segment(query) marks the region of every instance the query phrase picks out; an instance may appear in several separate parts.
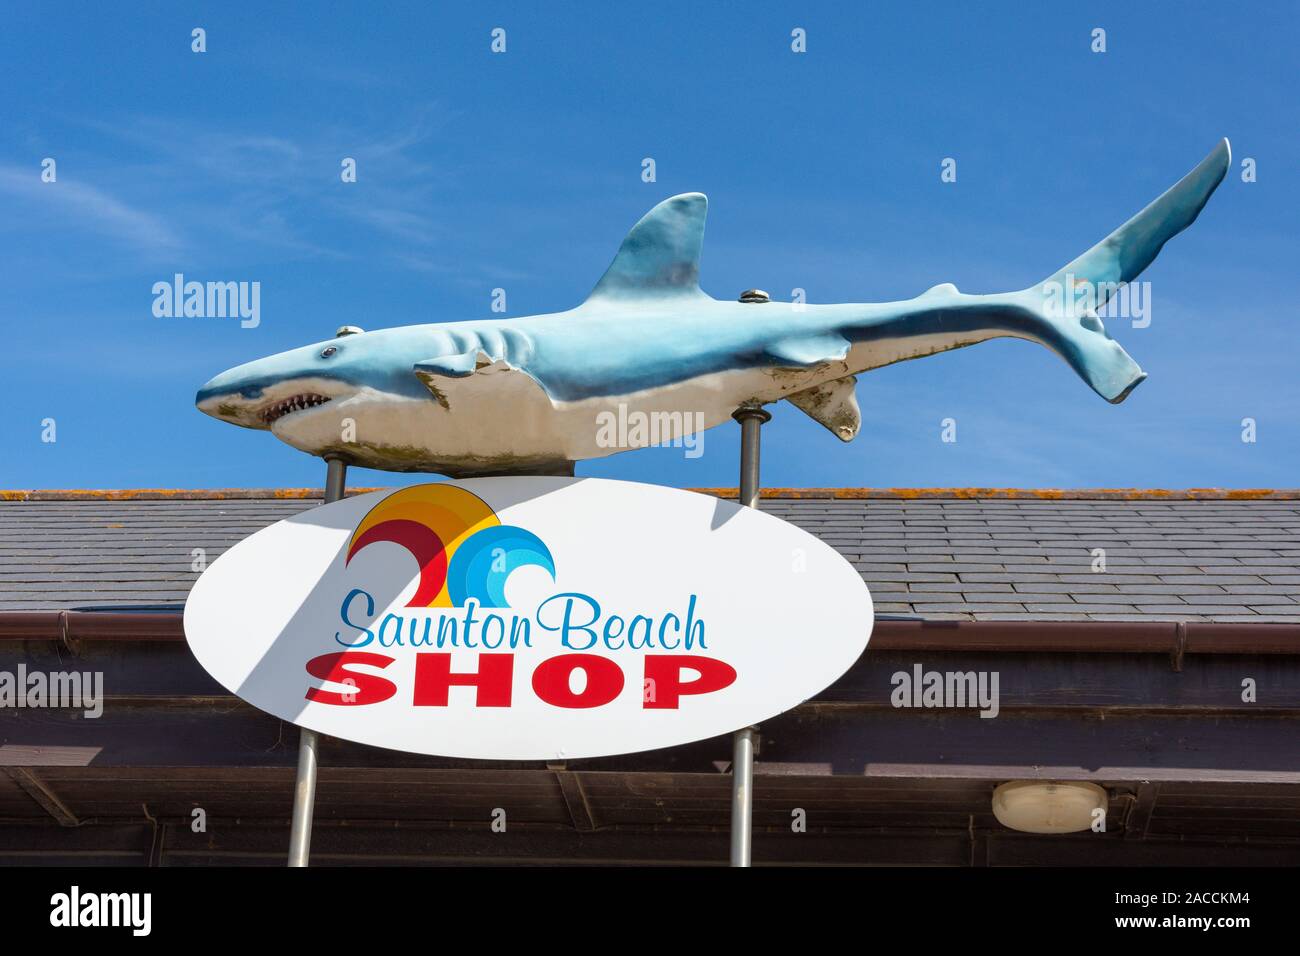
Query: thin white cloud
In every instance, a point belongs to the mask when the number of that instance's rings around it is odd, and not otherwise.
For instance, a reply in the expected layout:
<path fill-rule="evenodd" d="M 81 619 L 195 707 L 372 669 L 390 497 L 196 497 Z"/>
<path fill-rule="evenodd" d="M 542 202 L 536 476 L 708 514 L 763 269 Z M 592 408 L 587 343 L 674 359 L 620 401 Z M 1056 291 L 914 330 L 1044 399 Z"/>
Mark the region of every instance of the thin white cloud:
<path fill-rule="evenodd" d="M 383 136 L 342 128 L 315 131 L 309 141 L 287 135 L 213 128 L 188 121 L 145 117 L 109 122 L 102 119 L 82 120 L 82 124 L 100 133 L 130 143 L 154 157 L 148 171 L 160 190 L 176 194 L 175 208 L 182 219 L 197 219 L 213 224 L 204 236 L 209 247 L 215 233 L 241 242 L 342 259 L 352 254 L 350 247 L 335 246 L 321 223 L 353 222 L 375 236 L 374 253 L 418 272 L 440 271 L 429 267 L 439 258 L 431 253 L 448 237 L 437 202 L 453 176 L 431 159 L 429 143 L 442 118 L 441 111 L 429 106 L 405 125 Z M 365 188 L 338 187 L 338 161 L 345 155 L 356 159 Z M 196 195 L 190 184 L 202 181 L 210 191 Z"/>
<path fill-rule="evenodd" d="M 75 225 L 152 251 L 171 252 L 184 245 L 173 228 L 157 216 L 129 205 L 95 185 L 73 179 L 65 171 L 55 182 L 42 182 L 38 169 L 0 164 L 0 192 L 30 204 L 32 210 L 46 215 L 64 216 Z"/>

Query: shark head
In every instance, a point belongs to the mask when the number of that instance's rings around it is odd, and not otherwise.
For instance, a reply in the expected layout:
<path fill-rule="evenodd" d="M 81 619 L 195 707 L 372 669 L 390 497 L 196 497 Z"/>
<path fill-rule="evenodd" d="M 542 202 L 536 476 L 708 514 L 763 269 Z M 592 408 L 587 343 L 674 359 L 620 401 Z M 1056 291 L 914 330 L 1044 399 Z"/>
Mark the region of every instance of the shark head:
<path fill-rule="evenodd" d="M 217 375 L 199 389 L 195 402 L 199 410 L 217 419 L 245 427 L 269 431 L 288 444 L 310 453 L 320 453 L 337 444 L 349 419 L 358 427 L 378 410 L 400 401 L 427 400 L 428 393 L 412 374 L 409 360 L 403 365 L 391 331 L 345 335 L 249 362 Z"/>

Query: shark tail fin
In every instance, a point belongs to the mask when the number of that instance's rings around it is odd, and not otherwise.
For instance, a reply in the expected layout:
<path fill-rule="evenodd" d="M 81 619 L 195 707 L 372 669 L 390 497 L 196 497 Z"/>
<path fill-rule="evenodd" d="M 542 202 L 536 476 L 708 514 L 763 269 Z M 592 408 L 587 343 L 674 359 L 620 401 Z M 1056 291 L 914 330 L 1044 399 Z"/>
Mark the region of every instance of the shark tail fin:
<path fill-rule="evenodd" d="M 606 298 L 643 298 L 682 295 L 704 295 L 699 286 L 699 265 L 707 208 L 707 197 L 700 193 L 686 193 L 669 198 L 654 207 L 628 233 L 613 261 L 587 300 Z"/>
<path fill-rule="evenodd" d="M 1166 242 L 1192 224 L 1225 175 L 1231 161 L 1230 145 L 1225 138 L 1187 175 L 1106 238 L 1036 286 L 1022 293 L 1028 306 L 1046 320 L 1055 333 L 1050 344 L 1096 392 L 1112 403 L 1120 403 L 1147 375 L 1106 331 L 1097 312 L 1126 284 L 1135 279 L 1154 260 Z"/>

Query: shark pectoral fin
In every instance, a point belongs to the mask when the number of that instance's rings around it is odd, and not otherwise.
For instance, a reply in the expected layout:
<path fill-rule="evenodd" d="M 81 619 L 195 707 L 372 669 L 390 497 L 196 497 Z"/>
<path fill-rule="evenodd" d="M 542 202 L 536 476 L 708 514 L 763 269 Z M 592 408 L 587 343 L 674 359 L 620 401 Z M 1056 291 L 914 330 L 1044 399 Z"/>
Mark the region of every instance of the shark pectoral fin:
<path fill-rule="evenodd" d="M 855 393 L 856 376 L 850 375 L 843 378 L 822 384 L 788 396 L 786 400 L 833 433 L 836 437 L 845 442 L 851 441 L 859 432 L 861 425 L 861 416 Z"/>
<path fill-rule="evenodd" d="M 800 336 L 783 339 L 765 348 L 766 355 L 776 364 L 788 367 L 807 367 L 834 361 L 841 361 L 847 357 L 850 343 L 842 336 L 836 333 Z"/>
<path fill-rule="evenodd" d="M 460 388 L 449 383 L 474 378 L 473 382 L 466 383 L 464 387 L 471 388 L 482 382 L 491 382 L 483 386 L 497 393 L 512 396 L 512 400 L 519 400 L 521 395 L 537 391 L 554 407 L 556 400 L 540 379 L 525 368 L 515 366 L 504 359 L 495 359 L 481 348 L 458 354 L 417 362 L 411 370 L 426 387 L 436 402 L 447 410 L 451 409 L 450 400 L 455 397 Z"/>
<path fill-rule="evenodd" d="M 474 349 L 463 353 L 423 360 L 412 367 L 415 374 L 427 383 L 427 377 L 434 376 L 462 378 L 472 374 L 489 360 L 480 349 Z"/>
<path fill-rule="evenodd" d="M 687 193 L 666 199 L 648 212 L 629 232 L 615 257 L 589 298 L 644 298 L 677 295 L 704 296 L 699 287 L 699 265 L 708 199 L 701 193 Z"/>
<path fill-rule="evenodd" d="M 461 379 L 472 375 L 488 359 L 479 348 L 455 355 L 443 356 L 415 363 L 412 368 L 413 373 L 428 389 L 434 399 L 445 409 L 449 409 L 448 398 L 439 383 L 447 379 Z"/>

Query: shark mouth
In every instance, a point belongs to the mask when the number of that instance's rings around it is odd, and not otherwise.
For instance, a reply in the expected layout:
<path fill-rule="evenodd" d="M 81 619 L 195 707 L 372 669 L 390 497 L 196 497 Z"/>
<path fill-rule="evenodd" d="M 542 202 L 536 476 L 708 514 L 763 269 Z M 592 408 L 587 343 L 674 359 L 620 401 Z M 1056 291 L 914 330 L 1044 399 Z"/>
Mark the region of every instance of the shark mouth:
<path fill-rule="evenodd" d="M 314 393 L 301 393 L 277 402 L 267 407 L 261 411 L 259 417 L 262 423 L 268 427 L 280 419 L 298 412 L 317 407 L 331 401 L 328 397 Z"/>

